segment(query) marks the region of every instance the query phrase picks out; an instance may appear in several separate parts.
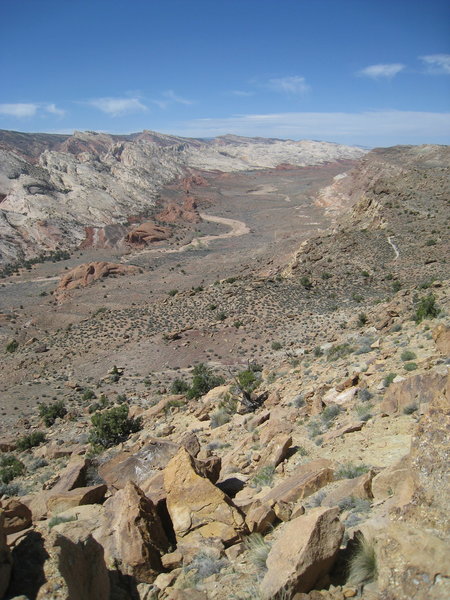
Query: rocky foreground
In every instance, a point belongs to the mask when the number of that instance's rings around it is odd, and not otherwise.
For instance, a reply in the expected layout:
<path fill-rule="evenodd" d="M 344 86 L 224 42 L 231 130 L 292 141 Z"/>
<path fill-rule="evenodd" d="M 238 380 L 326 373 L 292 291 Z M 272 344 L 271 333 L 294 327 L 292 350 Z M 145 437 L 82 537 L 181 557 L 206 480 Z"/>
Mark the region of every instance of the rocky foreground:
<path fill-rule="evenodd" d="M 150 306 L 103 310 L 71 330 L 42 332 L 41 339 L 9 338 L 2 361 L 4 372 L 36 373 L 36 381 L 55 386 L 31 415 L 22 416 L 0 440 L 0 597 L 50 599 L 196 600 L 249 599 L 341 600 L 352 597 L 367 600 L 441 600 L 450 596 L 448 472 L 450 413 L 450 304 L 448 260 L 448 148 L 434 147 L 384 149 L 369 153 L 355 170 L 321 192 L 315 201 L 328 204 L 333 197 L 352 208 L 333 229 L 305 242 L 282 270 L 266 265 L 260 276 L 231 278 L 199 289 L 172 294 Z M 219 343 L 221 356 L 189 369 L 170 368 L 155 381 L 143 379 L 133 369 L 150 343 L 171 357 L 182 351 L 195 354 L 193 331 L 208 334 L 201 344 Z M 66 274 L 64 295 L 81 294 L 102 284 L 95 276 L 115 267 L 107 263 Z M 226 361 L 234 340 L 256 332 L 262 337 L 250 346 L 239 346 L 246 360 Z M 103 350 L 108 353 L 110 368 L 94 382 L 85 372 Z M 21 329 L 20 312 L 5 327 Z M 113 344 L 118 333 L 116 353 L 124 362 L 111 362 Z M 225 311 L 211 323 L 211 306 Z M 122 273 L 132 281 L 146 273 Z"/>

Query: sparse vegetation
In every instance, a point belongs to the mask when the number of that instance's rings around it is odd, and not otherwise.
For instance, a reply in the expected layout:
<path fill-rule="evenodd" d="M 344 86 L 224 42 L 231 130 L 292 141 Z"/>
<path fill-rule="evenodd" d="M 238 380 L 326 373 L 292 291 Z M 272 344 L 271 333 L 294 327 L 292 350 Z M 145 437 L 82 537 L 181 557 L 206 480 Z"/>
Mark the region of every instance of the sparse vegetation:
<path fill-rule="evenodd" d="M 67 411 L 62 400 L 51 404 L 41 403 L 38 408 L 39 412 L 39 415 L 43 420 L 46 426 L 48 427 L 52 426 L 57 418 L 63 418 L 67 413 Z"/>
<path fill-rule="evenodd" d="M 354 351 L 354 348 L 348 343 L 341 344 L 335 345 L 329 349 L 327 357 L 328 361 L 334 361 L 343 358 Z"/>
<path fill-rule="evenodd" d="M 9 484 L 12 480 L 21 475 L 25 473 L 25 466 L 23 462 L 22 462 L 13 455 L 9 454 L 4 455 L 0 455 L 0 481 L 4 484 Z"/>
<path fill-rule="evenodd" d="M 402 352 L 401 356 L 401 360 L 404 361 L 408 361 L 412 360 L 416 358 L 416 354 L 413 352 L 409 350 L 406 350 Z"/>
<path fill-rule="evenodd" d="M 17 441 L 17 448 L 22 451 L 30 449 L 39 445 L 45 441 L 45 436 L 44 432 L 40 431 L 35 431 L 22 437 Z"/>
<path fill-rule="evenodd" d="M 258 471 L 252 478 L 250 482 L 251 487 L 259 488 L 272 485 L 274 475 L 275 471 L 274 467 L 271 465 L 267 465 L 258 470 Z"/>
<path fill-rule="evenodd" d="M 270 551 L 270 545 L 265 541 L 263 536 L 259 533 L 251 533 L 245 540 L 245 546 L 249 553 L 249 558 L 250 562 L 256 566 L 259 571 L 264 571 L 266 568 L 266 563 L 268 555 Z"/>
<path fill-rule="evenodd" d="M 70 522 L 75 521 L 77 520 L 77 516 L 62 516 L 56 515 L 51 518 L 48 522 L 48 528 L 50 531 L 53 527 L 62 523 Z"/>
<path fill-rule="evenodd" d="M 336 471 L 335 475 L 336 479 L 352 479 L 360 476 L 368 471 L 369 467 L 363 464 L 359 465 L 355 465 L 351 463 L 347 463 L 340 466 L 340 468 Z"/>
<path fill-rule="evenodd" d="M 394 380 L 397 376 L 397 374 L 395 373 L 390 373 L 384 378 L 383 383 L 384 387 L 387 388 Z"/>
<path fill-rule="evenodd" d="M 212 370 L 202 363 L 193 368 L 193 378 L 192 383 L 187 393 L 187 397 L 191 399 L 195 399 L 200 397 L 212 389 L 224 383 L 224 378 L 220 376 L 215 375 Z"/>
<path fill-rule="evenodd" d="M 353 585 L 358 585 L 364 583 L 368 583 L 376 579 L 377 575 L 377 565 L 374 540 L 360 535 L 357 539 L 355 548 L 349 561 L 348 570 L 349 577 L 348 578 L 349 583 Z"/>
<path fill-rule="evenodd" d="M 6 346 L 5 351 L 8 353 L 13 353 L 18 349 L 19 345 L 18 341 L 14 339 L 15 340 L 11 340 Z"/>
<path fill-rule="evenodd" d="M 420 299 L 417 307 L 415 313 L 414 319 L 418 325 L 420 323 L 425 319 L 430 318 L 430 319 L 438 317 L 439 310 L 436 304 L 436 300 L 434 295 L 431 293 L 426 296 Z"/>

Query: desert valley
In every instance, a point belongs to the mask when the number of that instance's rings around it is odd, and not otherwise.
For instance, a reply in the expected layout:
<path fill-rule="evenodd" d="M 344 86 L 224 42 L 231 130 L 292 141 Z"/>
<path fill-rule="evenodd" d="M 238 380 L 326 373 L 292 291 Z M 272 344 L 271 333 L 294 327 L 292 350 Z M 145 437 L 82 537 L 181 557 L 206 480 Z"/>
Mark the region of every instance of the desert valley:
<path fill-rule="evenodd" d="M 442 600 L 450 595 L 448 474 L 450 411 L 450 246 L 450 147 L 441 145 L 399 146 L 371 149 L 320 142 L 225 136 L 209 139 L 177 137 L 146 131 L 128 136 L 76 131 L 73 135 L 6 132 L 0 133 L 0 599 L 56 600 L 308 600 Z"/>

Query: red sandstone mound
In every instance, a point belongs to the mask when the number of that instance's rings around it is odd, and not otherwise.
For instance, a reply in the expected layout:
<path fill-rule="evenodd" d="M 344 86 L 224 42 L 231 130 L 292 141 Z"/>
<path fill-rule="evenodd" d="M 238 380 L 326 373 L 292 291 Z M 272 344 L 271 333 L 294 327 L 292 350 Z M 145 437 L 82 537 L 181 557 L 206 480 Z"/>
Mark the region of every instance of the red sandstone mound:
<path fill-rule="evenodd" d="M 68 291 L 73 289 L 85 287 L 98 280 L 109 276 L 113 276 L 129 274 L 133 274 L 139 271 L 138 267 L 105 262 L 92 262 L 82 264 L 72 269 L 63 275 L 54 293 L 59 300 L 63 299 Z"/>
<path fill-rule="evenodd" d="M 198 213 L 196 203 L 193 198 L 188 196 L 185 199 L 182 207 L 174 203 L 169 203 L 165 209 L 156 217 L 161 221 L 169 223 L 183 223 L 187 222 L 192 223 L 197 223 L 201 221 L 201 219 Z"/>
<path fill-rule="evenodd" d="M 171 229 L 159 226 L 150 221 L 141 224 L 126 235 L 125 242 L 131 245 L 141 247 L 145 246 L 151 243 L 166 240 L 172 235 Z"/>
<path fill-rule="evenodd" d="M 204 186 L 208 185 L 208 182 L 202 176 L 194 174 L 184 178 L 182 181 L 182 185 L 183 189 L 187 194 L 189 193 L 192 186 Z"/>

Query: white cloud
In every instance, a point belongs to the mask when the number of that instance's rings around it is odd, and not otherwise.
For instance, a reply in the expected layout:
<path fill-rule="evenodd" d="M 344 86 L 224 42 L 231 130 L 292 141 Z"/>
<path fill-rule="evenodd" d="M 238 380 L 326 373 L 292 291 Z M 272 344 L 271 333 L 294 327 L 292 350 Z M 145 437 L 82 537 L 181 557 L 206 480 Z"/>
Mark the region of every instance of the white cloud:
<path fill-rule="evenodd" d="M 269 80 L 266 86 L 274 91 L 294 95 L 301 95 L 305 93 L 310 90 L 310 86 L 306 82 L 305 77 L 295 76 L 288 76 L 286 77 L 269 79 Z"/>
<path fill-rule="evenodd" d="M 254 92 L 239 90 L 232 90 L 230 93 L 233 95 L 241 97 L 249 97 L 254 95 Z"/>
<path fill-rule="evenodd" d="M 173 102 L 185 105 L 190 105 L 194 104 L 194 102 L 177 95 L 175 93 L 173 90 L 168 90 L 163 93 L 164 97 Z"/>
<path fill-rule="evenodd" d="M 87 104 L 92 106 L 113 117 L 131 113 L 146 111 L 147 107 L 143 104 L 142 104 L 138 98 L 116 98 L 107 97 L 101 98 L 94 99 L 86 103 Z"/>
<path fill-rule="evenodd" d="M 40 105 L 33 103 L 16 103 L 14 104 L 0 104 L 0 114 L 19 118 L 23 118 L 35 116 Z"/>
<path fill-rule="evenodd" d="M 398 63 L 391 64 L 378 64 L 369 66 L 357 72 L 357 74 L 361 76 L 365 76 L 373 79 L 386 78 L 392 78 L 395 76 L 405 68 L 405 65 Z"/>
<path fill-rule="evenodd" d="M 226 118 L 195 119 L 178 125 L 172 133 L 195 137 L 212 137 L 229 133 L 246 136 L 275 137 L 297 139 L 317 139 L 351 144 L 376 145 L 386 146 L 398 144 L 448 143 L 450 135 L 450 113 L 443 113 L 385 110 L 383 111 L 368 111 L 356 113 L 341 113 L 337 112 L 325 113 L 301 112 L 270 114 L 259 114 L 237 115 Z"/>
<path fill-rule="evenodd" d="M 436 54 L 432 55 L 428 55 L 419 57 L 428 67 L 428 72 L 434 74 L 450 74 L 450 54 Z"/>
<path fill-rule="evenodd" d="M 50 104 L 46 104 L 45 109 L 48 113 L 53 114 L 57 116 L 62 117 L 66 115 L 66 111 L 62 109 L 57 108 L 55 104 L 54 103 Z"/>

